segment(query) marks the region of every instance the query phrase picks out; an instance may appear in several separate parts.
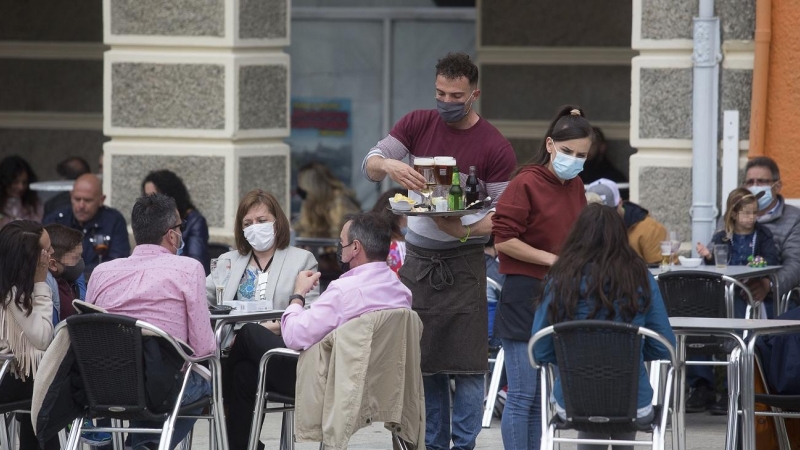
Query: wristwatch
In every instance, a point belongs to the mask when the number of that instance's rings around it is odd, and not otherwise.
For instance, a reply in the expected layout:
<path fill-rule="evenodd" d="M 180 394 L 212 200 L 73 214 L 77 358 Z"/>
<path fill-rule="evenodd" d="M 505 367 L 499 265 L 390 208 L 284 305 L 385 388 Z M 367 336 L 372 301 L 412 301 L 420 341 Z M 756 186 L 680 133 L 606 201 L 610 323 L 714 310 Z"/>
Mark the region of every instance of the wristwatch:
<path fill-rule="evenodd" d="M 305 307 L 305 299 L 303 295 L 298 294 L 294 294 L 289 297 L 289 303 L 290 303 L 294 300 L 299 300 L 303 303 L 302 304 L 301 306 Z"/>

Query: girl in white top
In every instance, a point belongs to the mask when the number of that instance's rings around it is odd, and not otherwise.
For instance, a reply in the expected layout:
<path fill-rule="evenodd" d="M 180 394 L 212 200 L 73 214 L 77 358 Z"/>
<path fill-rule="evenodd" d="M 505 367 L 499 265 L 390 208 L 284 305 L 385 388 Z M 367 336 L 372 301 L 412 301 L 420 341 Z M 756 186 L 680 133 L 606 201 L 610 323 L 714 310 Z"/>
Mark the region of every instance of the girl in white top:
<path fill-rule="evenodd" d="M 14 354 L 14 360 L 10 372 L 6 374 L 0 386 L 0 403 L 5 403 L 30 399 L 33 392 L 33 383 L 40 360 L 53 338 L 52 316 L 53 312 L 52 293 L 45 281 L 51 256 L 53 252 L 49 235 L 39 223 L 27 220 L 19 220 L 8 224 L 0 230 L 0 297 L 3 301 L 0 311 L 0 354 Z M 31 424 L 30 415 L 17 415 L 20 425 L 20 448 L 33 449 L 40 447 Z M 46 443 L 44 449 L 59 449 L 58 437 L 54 437 Z"/>

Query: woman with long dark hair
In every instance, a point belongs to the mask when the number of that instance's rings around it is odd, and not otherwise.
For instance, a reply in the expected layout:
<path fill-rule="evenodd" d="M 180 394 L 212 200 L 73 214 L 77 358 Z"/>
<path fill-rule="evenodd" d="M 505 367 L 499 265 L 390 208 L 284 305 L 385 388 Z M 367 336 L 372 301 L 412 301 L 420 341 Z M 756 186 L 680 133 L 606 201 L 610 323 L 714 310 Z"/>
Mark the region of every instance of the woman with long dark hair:
<path fill-rule="evenodd" d="M 144 195 L 150 195 L 156 193 L 161 193 L 174 199 L 180 216 L 186 227 L 182 235 L 185 247 L 179 254 L 195 259 L 203 265 L 207 276 L 210 272 L 210 262 L 208 250 L 209 235 L 208 226 L 206 220 L 193 204 L 189 193 L 181 178 L 171 171 L 167 170 L 151 171 L 142 183 L 142 190 Z"/>
<path fill-rule="evenodd" d="M 556 260 L 568 231 L 586 203 L 582 181 L 577 176 L 582 169 L 592 143 L 593 132 L 581 109 L 575 106 L 566 106 L 561 108 L 549 126 L 538 153 L 529 163 L 522 166 L 512 180 L 498 202 L 493 220 L 493 231 L 500 262 L 499 272 L 506 275 L 501 297 L 495 315 L 494 336 L 500 338 L 505 354 L 505 367 L 508 380 L 507 400 L 501 423 L 501 433 L 506 450 L 539 449 L 541 436 L 540 411 L 537 388 L 537 373 L 528 363 L 527 346 L 534 317 L 533 297 L 540 291 L 542 279 Z"/>
<path fill-rule="evenodd" d="M 29 185 L 37 181 L 37 177 L 26 160 L 16 155 L 12 155 L 0 161 L 0 228 L 13 220 L 31 220 L 41 222 L 43 213 L 43 206 L 35 192 L 30 189 Z"/>
<path fill-rule="evenodd" d="M 675 345 L 675 339 L 658 285 L 643 260 L 629 244 L 625 224 L 616 209 L 600 204 L 591 204 L 586 207 L 578 218 L 562 247 L 560 257 L 550 269 L 545 281 L 545 288 L 536 311 L 532 334 L 553 324 L 567 321 L 590 319 L 629 323 L 646 327 L 660 334 Z M 640 371 L 637 420 L 650 424 L 654 413 L 651 404 L 653 393 L 644 365 L 644 360 L 669 359 L 669 353 L 663 346 L 648 339 L 642 347 L 642 361 Z M 539 342 L 534 349 L 537 360 L 546 363 L 557 362 L 551 336 Z M 565 417 L 564 400 L 559 379 L 554 384 L 555 409 L 558 414 Z M 579 437 L 587 439 L 633 439 L 636 434 L 604 435 L 579 433 Z M 579 445 L 578 450 L 603 449 L 608 446 Z M 630 447 L 614 446 L 614 450 Z"/>
<path fill-rule="evenodd" d="M 45 281 L 48 270 L 48 264 L 53 251 L 48 233 L 39 223 L 27 220 L 16 220 L 0 229 L 0 297 L 2 304 L 0 311 L 0 354 L 14 354 L 14 362 L 0 385 L 0 404 L 30 399 L 33 393 L 33 386 L 39 362 L 53 338 L 53 306 L 51 289 Z M 31 449 L 40 448 L 31 423 L 30 415 L 17 415 L 20 425 L 20 448 Z M 55 436 L 45 444 L 45 449 L 59 449 L 59 443 Z"/>

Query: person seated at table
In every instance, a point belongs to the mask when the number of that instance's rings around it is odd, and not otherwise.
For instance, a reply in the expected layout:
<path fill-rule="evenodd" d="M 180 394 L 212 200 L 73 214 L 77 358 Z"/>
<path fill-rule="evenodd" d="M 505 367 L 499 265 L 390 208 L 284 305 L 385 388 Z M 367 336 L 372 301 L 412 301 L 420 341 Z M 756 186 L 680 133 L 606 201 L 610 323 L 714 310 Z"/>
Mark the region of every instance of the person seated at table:
<path fill-rule="evenodd" d="M 625 224 L 615 210 L 599 204 L 590 204 L 582 211 L 566 239 L 558 259 L 550 269 L 544 281 L 544 291 L 538 302 L 532 329 L 533 334 L 553 324 L 575 320 L 604 320 L 629 323 L 646 327 L 658 333 L 675 345 L 675 339 L 658 285 L 644 262 L 629 245 Z M 651 404 L 653 393 L 643 361 L 670 358 L 668 350 L 654 340 L 646 339 L 642 348 L 639 381 L 637 421 L 646 424 L 653 422 L 654 412 Z M 557 363 L 552 335 L 536 343 L 534 350 L 537 362 Z M 556 412 L 565 419 L 564 398 L 560 379 L 557 378 L 553 388 Z M 635 433 L 603 435 L 580 432 L 579 439 L 613 439 L 628 440 L 635 438 Z M 600 448 L 604 446 L 586 446 L 579 445 L 578 449 Z"/>
<path fill-rule="evenodd" d="M 234 300 L 247 301 L 273 300 L 273 309 L 282 310 L 288 305 L 295 278 L 300 272 L 308 270 L 317 271 L 317 261 L 310 252 L 289 245 L 290 237 L 290 223 L 273 194 L 257 189 L 246 193 L 239 204 L 234 225 L 235 250 L 223 254 L 218 258 L 231 260 L 231 272 L 222 294 L 223 303 Z M 206 278 L 206 295 L 209 303 L 216 304 L 216 285 L 212 274 Z M 279 324 L 276 320 L 271 326 L 273 331 L 279 330 Z M 316 290 L 309 299 L 311 303 L 316 294 Z"/>
<path fill-rule="evenodd" d="M 405 216 L 392 213 L 389 200 L 399 193 L 404 195 L 407 194 L 407 190 L 399 188 L 393 188 L 383 193 L 378 199 L 373 207 L 372 211 L 381 214 L 391 227 L 391 244 L 387 263 L 396 274 L 401 269 L 406 254 L 405 235 L 407 231 L 407 217 Z"/>
<path fill-rule="evenodd" d="M 714 234 L 708 247 L 698 242 L 696 250 L 708 266 L 716 263 L 713 249 L 715 245 L 724 245 L 728 251 L 728 259 L 727 264 L 740 266 L 749 264 L 748 257 L 763 257 L 769 265 L 780 265 L 780 257 L 771 232 L 763 225 L 757 222 L 758 199 L 763 196 L 763 192 L 755 194 L 744 188 L 736 188 L 728 196 L 723 223 L 724 229 Z M 703 412 L 708 409 L 712 415 L 725 415 L 728 411 L 727 383 L 723 383 L 720 392 L 716 393 L 713 367 L 705 365 L 687 365 L 687 384 L 691 389 L 685 408 L 687 413 Z M 767 288 L 763 291 L 767 297 L 757 298 L 758 291 L 753 294 L 755 301 L 762 301 L 768 318 L 773 318 L 774 303 L 769 287 L 769 277 L 763 277 L 760 281 L 767 284 Z M 745 318 L 747 302 L 744 292 L 737 289 L 734 299 L 734 317 Z M 696 356 L 691 360 L 711 360 L 706 356 Z M 757 283 L 755 279 L 750 282 Z"/>
<path fill-rule="evenodd" d="M 14 354 L 14 360 L 0 385 L 0 404 L 30 399 L 33 394 L 33 386 L 39 363 L 53 338 L 53 307 L 51 290 L 45 282 L 47 267 L 53 251 L 48 233 L 39 223 L 27 220 L 19 220 L 8 224 L 0 230 L 0 298 L 4 299 L 0 313 L 0 329 L 3 337 L 0 341 L 0 354 Z M 21 449 L 35 449 L 40 448 L 29 414 L 16 414 L 20 427 L 19 437 Z M 44 449 L 59 449 L 59 441 L 57 437 L 46 441 Z"/>
<path fill-rule="evenodd" d="M 142 182 L 142 189 L 143 195 L 150 195 L 156 193 L 161 193 L 171 197 L 176 201 L 179 213 L 186 226 L 183 235 L 185 247 L 179 255 L 187 256 L 197 260 L 203 265 L 206 275 L 210 273 L 210 262 L 208 248 L 209 237 L 208 226 L 205 218 L 196 208 L 193 203 L 186 187 L 181 178 L 171 171 L 167 170 L 151 171 Z"/>
<path fill-rule="evenodd" d="M 230 352 L 229 361 L 235 381 L 232 394 L 225 397 L 228 408 L 227 423 L 230 449 L 237 450 L 246 448 L 254 409 L 259 362 L 264 353 L 274 348 L 307 349 L 324 338 L 329 333 L 350 320 L 373 311 L 411 307 L 411 293 L 386 263 L 390 245 L 390 226 L 381 215 L 371 212 L 351 215 L 340 231 L 340 247 L 338 258 L 345 272 L 339 279 L 331 282 L 329 286 L 309 308 L 305 308 L 305 295 L 318 284 L 320 272 L 304 271 L 297 275 L 292 296 L 287 296 L 288 304 L 281 320 L 280 335 L 256 324 L 247 324 L 240 331 Z M 267 390 L 294 397 L 296 361 L 277 358 L 270 360 L 268 369 Z"/>
<path fill-rule="evenodd" d="M 713 251 L 715 245 L 722 245 L 728 248 L 728 265 L 739 266 L 747 266 L 751 258 L 762 257 L 768 265 L 780 265 L 780 257 L 771 231 L 757 221 L 758 199 L 764 195 L 762 191 L 755 195 L 745 188 L 736 188 L 729 194 L 724 217 L 724 229 L 714 234 L 708 248 L 698 241 L 696 248 L 699 255 L 704 258 L 705 264 L 712 265 L 716 263 Z M 747 304 L 742 292 L 735 299 L 735 317 L 744 318 Z M 768 288 L 766 297 L 758 298 L 754 297 L 754 301 L 762 301 L 766 309 L 768 319 L 773 317 L 773 300 Z M 770 281 L 768 277 L 762 277 L 761 281 L 768 286 Z"/>
<path fill-rule="evenodd" d="M 37 194 L 30 189 L 30 184 L 37 181 L 37 177 L 26 160 L 19 156 L 13 155 L 5 158 L 0 162 L 0 228 L 13 220 L 32 220 L 38 222 L 42 221 L 43 208 Z"/>
<path fill-rule="evenodd" d="M 55 170 L 62 180 L 75 180 L 82 175 L 91 172 L 90 166 L 86 160 L 80 157 L 73 156 L 59 162 Z M 64 208 L 71 205 L 71 195 L 69 191 L 61 192 L 46 201 L 44 205 L 44 216 L 48 216 L 54 211 Z"/>
<path fill-rule="evenodd" d="M 83 174 L 75 181 L 71 194 L 71 207 L 57 210 L 44 218 L 43 224 L 57 223 L 80 231 L 84 234 L 82 255 L 85 265 L 85 276 L 89 277 L 96 266 L 102 261 L 108 261 L 129 256 L 130 250 L 126 221 L 119 211 L 104 205 L 105 196 L 102 190 L 102 184 L 99 178 L 93 174 Z M 102 257 L 98 254 L 98 250 L 104 253 Z M 101 238 L 105 242 L 98 242 Z"/>
<path fill-rule="evenodd" d="M 188 344 L 198 358 L 215 353 L 216 344 L 210 321 L 210 317 L 204 294 L 204 273 L 202 265 L 193 259 L 177 256 L 178 249 L 183 246 L 182 230 L 183 224 L 175 202 L 172 198 L 162 194 L 139 197 L 132 208 L 131 223 L 136 246 L 131 256 L 107 262 L 96 268 L 87 288 L 86 301 L 104 308 L 110 313 L 130 316 L 157 326 L 171 336 Z M 182 404 L 189 404 L 211 393 L 210 383 L 197 373 L 193 371 L 187 384 Z M 190 431 L 195 421 L 191 419 L 177 419 L 170 448 L 174 448 Z M 157 448 L 158 434 L 132 434 L 131 444 L 133 448 Z M 162 425 L 131 421 L 131 427 L 153 427 Z M 197 415 L 201 410 L 190 412 Z"/>
<path fill-rule="evenodd" d="M 85 295 L 85 286 L 80 282 L 84 269 L 84 263 L 82 257 L 82 247 L 83 235 L 78 231 L 59 224 L 50 224 L 45 227 L 51 239 L 52 246 L 54 251 L 48 263 L 49 272 L 57 282 L 60 304 L 59 319 L 64 320 L 75 313 L 72 303 L 74 299 L 82 300 Z"/>
<path fill-rule="evenodd" d="M 662 224 L 649 215 L 649 211 L 632 202 L 622 200 L 619 189 L 617 184 L 609 179 L 602 178 L 590 184 L 587 188 L 587 193 L 592 192 L 599 195 L 605 205 L 616 209 L 623 218 L 627 231 L 629 243 L 636 253 L 644 259 L 647 264 L 658 264 L 661 260 L 660 242 L 667 239 L 667 230 Z"/>

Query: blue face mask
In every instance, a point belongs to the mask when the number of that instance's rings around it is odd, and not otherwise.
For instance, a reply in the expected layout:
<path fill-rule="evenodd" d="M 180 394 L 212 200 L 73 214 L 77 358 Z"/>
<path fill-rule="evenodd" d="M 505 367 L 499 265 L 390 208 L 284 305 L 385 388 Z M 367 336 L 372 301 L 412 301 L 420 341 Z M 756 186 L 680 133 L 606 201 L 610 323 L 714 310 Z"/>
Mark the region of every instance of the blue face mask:
<path fill-rule="evenodd" d="M 400 232 L 402 236 L 406 236 L 406 235 L 408 231 L 408 227 L 401 227 L 400 230 Z"/>
<path fill-rule="evenodd" d="M 181 242 L 179 247 L 176 250 L 176 255 L 180 256 L 183 252 L 185 246 L 185 242 L 182 236 L 182 234 L 176 233 L 179 237 Z"/>
<path fill-rule="evenodd" d="M 754 195 L 758 195 L 760 192 L 764 192 L 764 195 L 757 200 L 759 212 L 765 210 L 773 201 L 772 189 L 772 185 L 768 185 L 764 186 L 752 186 L 747 189 Z"/>
<path fill-rule="evenodd" d="M 552 163 L 555 174 L 562 180 L 569 180 L 575 178 L 582 170 L 586 159 L 581 159 L 576 157 L 570 156 L 556 150 L 556 155 Z"/>

